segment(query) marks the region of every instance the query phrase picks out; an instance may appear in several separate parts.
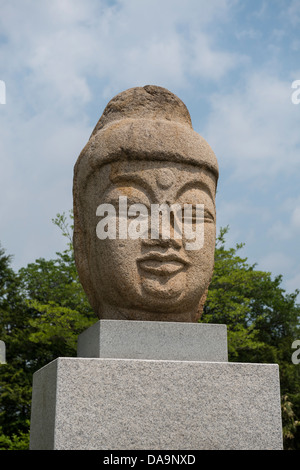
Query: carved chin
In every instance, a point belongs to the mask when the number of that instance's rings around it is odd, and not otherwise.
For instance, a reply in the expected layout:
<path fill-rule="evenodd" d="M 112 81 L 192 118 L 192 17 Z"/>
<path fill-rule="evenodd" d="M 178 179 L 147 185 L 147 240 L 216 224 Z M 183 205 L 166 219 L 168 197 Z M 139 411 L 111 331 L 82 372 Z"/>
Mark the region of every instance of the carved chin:
<path fill-rule="evenodd" d="M 155 298 L 164 299 L 167 301 L 171 299 L 179 299 L 184 296 L 186 288 L 186 277 L 185 273 L 179 273 L 172 276 L 166 276 L 166 277 L 151 275 L 153 276 L 142 277 L 142 289 L 144 294 L 149 294 Z M 166 307 L 168 306 L 166 303 Z"/>

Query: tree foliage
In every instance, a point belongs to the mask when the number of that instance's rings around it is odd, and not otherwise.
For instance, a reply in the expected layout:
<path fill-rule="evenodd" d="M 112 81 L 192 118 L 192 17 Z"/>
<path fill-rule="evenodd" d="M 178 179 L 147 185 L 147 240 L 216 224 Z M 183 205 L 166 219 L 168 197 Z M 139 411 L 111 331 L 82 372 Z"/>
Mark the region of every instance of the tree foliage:
<path fill-rule="evenodd" d="M 293 364 L 291 359 L 293 342 L 300 337 L 300 305 L 296 303 L 299 290 L 288 295 L 281 286 L 283 276 L 277 276 L 273 279 L 270 273 L 257 270 L 255 265 L 249 265 L 246 258 L 239 257 L 239 253 L 244 244 L 238 244 L 235 248 L 225 249 L 225 237 L 228 227 L 222 229 L 216 243 L 214 275 L 209 290 L 201 322 L 226 324 L 228 333 L 228 349 L 229 361 L 256 363 L 275 363 L 279 365 L 282 406 L 283 430 L 285 448 L 294 449 L 300 449 L 300 365 Z"/>
<path fill-rule="evenodd" d="M 32 386 L 32 377 L 34 372 L 59 356 L 76 356 L 77 336 L 95 321 L 95 315 L 88 302 L 82 287 L 78 280 L 71 243 L 63 253 L 57 253 L 57 258 L 53 260 L 46 260 L 42 258 L 15 273 L 10 267 L 11 257 L 5 255 L 4 250 L 0 250 L 0 338 L 6 343 L 6 365 L 0 365 L 0 449 L 13 449 L 28 448 Z M 54 221 L 62 230 L 65 216 L 58 216 Z"/>
<path fill-rule="evenodd" d="M 29 440 L 30 412 L 33 373 L 59 356 L 76 356 L 77 336 L 96 320 L 79 281 L 74 261 L 71 237 L 72 230 L 65 215 L 58 215 L 54 221 L 68 241 L 66 250 L 53 260 L 39 259 L 15 273 L 10 267 L 11 258 L 0 248 L 0 337 L 6 344 L 6 365 L 0 365 L 0 449 L 27 449 Z M 238 256 L 243 244 L 226 250 L 225 245 L 226 228 L 221 230 L 216 246 L 214 275 L 210 287 L 201 322 L 227 324 L 229 360 L 238 362 L 275 363 L 279 364 L 282 398 L 282 408 L 284 443 L 285 449 L 300 449 L 300 366 L 291 363 L 292 342 L 300 338 L 299 320 L 300 316 L 300 307 L 296 302 L 298 292 L 287 294 L 281 287 L 282 277 L 278 276 L 273 279 L 270 273 L 263 272 L 248 264 L 247 259 Z"/>

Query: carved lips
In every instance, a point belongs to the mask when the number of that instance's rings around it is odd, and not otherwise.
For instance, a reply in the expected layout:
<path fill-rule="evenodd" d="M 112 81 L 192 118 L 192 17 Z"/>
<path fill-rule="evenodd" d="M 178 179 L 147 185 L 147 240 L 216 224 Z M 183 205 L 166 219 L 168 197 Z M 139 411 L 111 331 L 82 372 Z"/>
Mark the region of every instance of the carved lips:
<path fill-rule="evenodd" d="M 178 273 L 184 269 L 190 262 L 175 253 L 170 253 L 164 254 L 151 252 L 145 256 L 138 259 L 138 264 L 141 269 L 146 272 L 160 276 L 167 276 Z"/>

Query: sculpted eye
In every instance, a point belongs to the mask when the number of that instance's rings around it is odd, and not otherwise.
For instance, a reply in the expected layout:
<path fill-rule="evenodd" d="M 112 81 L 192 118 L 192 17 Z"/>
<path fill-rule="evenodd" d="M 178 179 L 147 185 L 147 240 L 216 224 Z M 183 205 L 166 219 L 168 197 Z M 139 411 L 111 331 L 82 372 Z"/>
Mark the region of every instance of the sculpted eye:
<path fill-rule="evenodd" d="M 204 209 L 204 222 L 213 223 L 214 223 L 215 219 L 213 214 L 212 214 L 210 210 L 206 209 Z"/>
<path fill-rule="evenodd" d="M 180 220 L 188 222 L 194 224 L 202 220 L 206 223 L 213 223 L 214 221 L 214 216 L 212 212 L 204 205 L 204 209 L 200 210 L 198 209 L 197 211 L 197 208 L 195 204 L 185 204 L 186 209 L 182 208 L 182 209 L 177 211 L 177 215 L 179 219 Z"/>

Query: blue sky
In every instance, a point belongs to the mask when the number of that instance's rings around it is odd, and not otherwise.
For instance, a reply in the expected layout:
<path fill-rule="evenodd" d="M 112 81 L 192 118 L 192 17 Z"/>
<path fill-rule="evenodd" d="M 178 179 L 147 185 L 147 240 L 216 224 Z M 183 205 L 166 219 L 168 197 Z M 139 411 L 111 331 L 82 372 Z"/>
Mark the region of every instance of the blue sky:
<path fill-rule="evenodd" d="M 74 164 L 108 101 L 116 94 L 130 87 L 151 84 L 163 86 L 179 96 L 189 108 L 194 128 L 209 142 L 217 155 L 220 171 L 217 199 L 217 227 L 229 225 L 228 247 L 244 241 L 241 254 L 260 269 L 283 275 L 283 286 L 289 293 L 300 287 L 300 106 L 292 102 L 292 82 L 300 79 L 300 0 L 117 0 L 113 1 L 95 0 L 0 0 L 0 79 L 6 83 L 6 104 L 0 104 L 0 156 L 1 162 L 0 185 L 0 242 L 5 251 L 14 256 L 13 266 L 16 270 L 39 257 L 52 258 L 65 247 L 65 241 L 51 221 L 57 213 L 68 212 L 72 207 L 72 181 Z"/>

